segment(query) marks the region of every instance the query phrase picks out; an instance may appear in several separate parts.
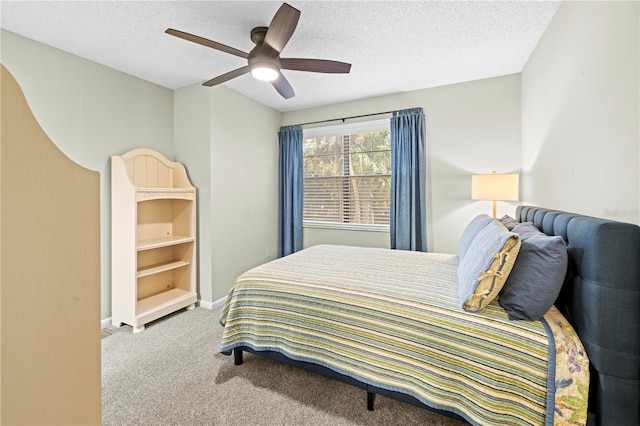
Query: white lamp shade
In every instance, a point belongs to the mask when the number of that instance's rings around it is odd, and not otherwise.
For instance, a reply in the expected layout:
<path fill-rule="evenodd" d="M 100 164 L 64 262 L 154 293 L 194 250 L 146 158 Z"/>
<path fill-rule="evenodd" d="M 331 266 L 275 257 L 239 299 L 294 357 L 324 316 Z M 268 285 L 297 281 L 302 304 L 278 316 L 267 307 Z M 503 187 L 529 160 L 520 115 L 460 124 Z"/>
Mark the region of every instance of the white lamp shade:
<path fill-rule="evenodd" d="M 472 194 L 471 198 L 474 200 L 492 200 L 513 201 L 519 199 L 519 174 L 499 174 L 493 173 L 491 174 L 472 175 Z"/>

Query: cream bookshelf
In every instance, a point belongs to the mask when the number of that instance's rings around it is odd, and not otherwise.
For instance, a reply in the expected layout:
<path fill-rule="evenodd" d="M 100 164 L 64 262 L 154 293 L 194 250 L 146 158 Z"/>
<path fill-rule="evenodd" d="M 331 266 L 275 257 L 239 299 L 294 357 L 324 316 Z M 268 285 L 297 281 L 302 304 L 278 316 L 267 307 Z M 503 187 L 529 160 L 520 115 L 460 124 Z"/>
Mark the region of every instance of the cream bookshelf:
<path fill-rule="evenodd" d="M 197 299 L 196 284 L 195 236 L 196 232 L 196 191 L 189 181 L 184 166 L 180 163 L 170 161 L 158 152 L 148 149 L 136 149 L 119 156 L 111 156 L 112 207 L 112 324 L 119 327 L 123 324 L 132 325 L 134 333 L 143 330 L 146 324 L 182 308 L 192 309 Z"/>

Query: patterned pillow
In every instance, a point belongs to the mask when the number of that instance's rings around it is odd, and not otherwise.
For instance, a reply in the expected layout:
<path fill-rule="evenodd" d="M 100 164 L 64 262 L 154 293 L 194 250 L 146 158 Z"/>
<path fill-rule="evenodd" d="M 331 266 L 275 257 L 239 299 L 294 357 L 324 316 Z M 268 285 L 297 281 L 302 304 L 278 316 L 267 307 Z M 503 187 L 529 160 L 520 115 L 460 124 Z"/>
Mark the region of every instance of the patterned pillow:
<path fill-rule="evenodd" d="M 486 226 L 479 231 L 469 246 L 465 256 L 459 260 L 458 273 L 459 296 L 462 307 L 467 311 L 476 312 L 482 309 L 496 297 L 502 288 L 510 273 L 519 251 L 521 243 L 519 235 L 509 231 L 496 219 L 492 219 Z"/>
<path fill-rule="evenodd" d="M 482 214 L 477 216 L 468 224 L 463 233 L 459 241 L 458 250 L 458 255 L 459 259 L 463 258 L 467 252 L 469 247 L 480 230 L 482 230 L 487 224 L 493 220 L 493 218 L 485 214 Z"/>

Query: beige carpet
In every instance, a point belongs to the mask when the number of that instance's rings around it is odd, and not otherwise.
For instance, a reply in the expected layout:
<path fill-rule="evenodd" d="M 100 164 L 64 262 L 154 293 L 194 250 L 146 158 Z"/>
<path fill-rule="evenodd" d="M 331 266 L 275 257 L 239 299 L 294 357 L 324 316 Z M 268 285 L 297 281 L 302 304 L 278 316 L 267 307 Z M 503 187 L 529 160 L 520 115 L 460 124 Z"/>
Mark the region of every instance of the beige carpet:
<path fill-rule="evenodd" d="M 378 395 L 376 399 L 376 409 L 373 413 L 366 409 L 366 394 L 364 390 L 281 364 L 247 353 L 243 366 L 234 366 L 232 357 L 221 355 L 218 351 L 222 328 L 218 323 L 219 311 L 197 308 L 191 311 L 183 311 L 148 325 L 145 331 L 134 335 L 131 327 L 111 328 L 113 335 L 102 340 L 103 425 L 376 425 L 425 425 L 458 426 L 465 423 Z"/>

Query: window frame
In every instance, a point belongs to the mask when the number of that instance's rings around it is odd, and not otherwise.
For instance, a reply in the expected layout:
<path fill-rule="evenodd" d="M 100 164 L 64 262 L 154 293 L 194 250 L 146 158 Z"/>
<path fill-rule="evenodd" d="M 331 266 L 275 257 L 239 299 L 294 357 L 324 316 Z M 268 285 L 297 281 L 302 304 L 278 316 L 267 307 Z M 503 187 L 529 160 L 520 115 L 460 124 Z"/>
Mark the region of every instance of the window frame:
<path fill-rule="evenodd" d="M 383 131 L 390 131 L 390 118 L 362 121 L 336 125 L 312 127 L 303 129 L 303 141 L 309 138 L 313 138 L 325 136 L 350 135 L 361 133 Z M 361 231 L 390 232 L 390 224 L 368 224 L 349 222 L 332 222 L 305 220 L 303 215 L 303 228 L 311 228 L 332 229 Z M 389 179 L 391 174 L 390 169 Z"/>

